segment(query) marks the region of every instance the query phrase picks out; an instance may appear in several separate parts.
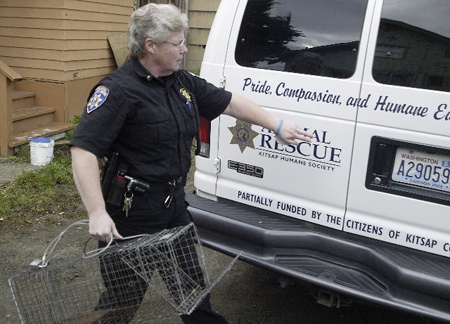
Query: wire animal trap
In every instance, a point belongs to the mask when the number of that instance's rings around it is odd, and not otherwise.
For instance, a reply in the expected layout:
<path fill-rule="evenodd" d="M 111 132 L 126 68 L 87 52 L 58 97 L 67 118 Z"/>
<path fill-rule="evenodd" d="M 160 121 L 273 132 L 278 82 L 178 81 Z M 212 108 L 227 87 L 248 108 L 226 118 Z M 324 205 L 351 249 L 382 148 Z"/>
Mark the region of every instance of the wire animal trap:
<path fill-rule="evenodd" d="M 152 320 L 144 313 L 152 307 L 152 299 L 147 296 L 152 292 L 161 297 L 182 314 L 190 314 L 232 266 L 238 257 L 233 260 L 212 284 L 206 266 L 206 259 L 195 227 L 192 223 L 185 226 L 166 230 L 152 235 L 142 235 L 111 244 L 103 249 L 95 250 L 78 257 L 63 261 L 48 263 L 49 257 L 64 232 L 52 242 L 41 260 L 35 261 L 29 269 L 9 279 L 9 285 L 22 323 L 71 323 L 75 324 L 90 323 L 119 323 L 140 322 L 139 317 L 144 323 Z M 139 310 L 140 306 L 147 302 L 148 306 Z M 138 310 L 140 315 L 135 316 Z"/>

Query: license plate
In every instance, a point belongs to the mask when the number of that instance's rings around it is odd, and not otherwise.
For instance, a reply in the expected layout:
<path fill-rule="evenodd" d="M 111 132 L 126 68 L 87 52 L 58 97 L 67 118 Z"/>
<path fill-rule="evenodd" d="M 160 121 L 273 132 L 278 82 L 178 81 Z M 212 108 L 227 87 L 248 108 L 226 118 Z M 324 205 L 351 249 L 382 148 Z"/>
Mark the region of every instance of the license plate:
<path fill-rule="evenodd" d="M 396 154 L 394 166 L 392 173 L 392 179 L 395 181 L 412 185 L 436 190 L 440 190 L 450 192 L 450 156 L 439 155 L 403 148 L 398 148 Z"/>

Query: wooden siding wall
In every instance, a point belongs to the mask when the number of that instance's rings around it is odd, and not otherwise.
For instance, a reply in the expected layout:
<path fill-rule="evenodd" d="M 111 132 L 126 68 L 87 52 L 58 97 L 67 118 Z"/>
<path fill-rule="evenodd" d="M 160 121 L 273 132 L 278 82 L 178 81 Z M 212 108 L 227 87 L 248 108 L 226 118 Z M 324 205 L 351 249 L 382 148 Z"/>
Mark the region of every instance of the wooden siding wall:
<path fill-rule="evenodd" d="M 205 48 L 210 29 L 221 0 L 189 0 L 189 22 L 190 28 L 188 37 L 189 49 L 186 60 L 185 68 L 191 71 L 199 71 L 200 69 L 203 58 Z"/>
<path fill-rule="evenodd" d="M 0 0 L 0 59 L 25 78 L 63 82 L 105 75 L 116 68 L 115 62 L 107 40 L 107 36 L 119 32 L 126 32 L 129 18 L 134 6 L 134 0 Z"/>

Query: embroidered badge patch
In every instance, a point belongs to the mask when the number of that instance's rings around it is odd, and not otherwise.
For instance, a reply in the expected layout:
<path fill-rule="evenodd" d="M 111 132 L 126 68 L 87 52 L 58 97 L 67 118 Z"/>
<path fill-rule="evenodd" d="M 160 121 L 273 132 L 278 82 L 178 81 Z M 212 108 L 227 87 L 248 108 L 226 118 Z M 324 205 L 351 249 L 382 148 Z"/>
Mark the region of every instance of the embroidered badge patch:
<path fill-rule="evenodd" d="M 88 114 L 100 107 L 106 100 L 109 94 L 109 89 L 104 86 L 100 86 L 96 88 L 94 93 L 91 97 L 86 107 L 86 111 Z"/>
<path fill-rule="evenodd" d="M 229 127 L 230 132 L 234 135 L 230 143 L 231 144 L 238 144 L 242 154 L 246 147 L 255 148 L 253 141 L 256 136 L 260 134 L 255 131 L 253 131 L 251 127 L 252 125 L 236 119 L 236 126 L 232 127 Z"/>

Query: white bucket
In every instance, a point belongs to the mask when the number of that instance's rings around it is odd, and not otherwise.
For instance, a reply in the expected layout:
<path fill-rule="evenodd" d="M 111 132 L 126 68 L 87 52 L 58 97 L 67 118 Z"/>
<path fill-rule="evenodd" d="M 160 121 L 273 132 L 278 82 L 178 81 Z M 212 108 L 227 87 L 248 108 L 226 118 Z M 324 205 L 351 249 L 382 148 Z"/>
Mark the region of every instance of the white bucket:
<path fill-rule="evenodd" d="M 42 166 L 47 164 L 51 162 L 53 158 L 54 141 L 49 138 L 30 138 L 30 157 L 32 165 Z"/>

